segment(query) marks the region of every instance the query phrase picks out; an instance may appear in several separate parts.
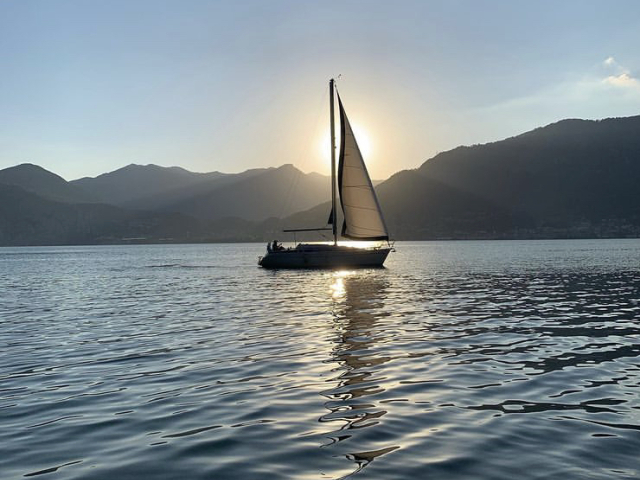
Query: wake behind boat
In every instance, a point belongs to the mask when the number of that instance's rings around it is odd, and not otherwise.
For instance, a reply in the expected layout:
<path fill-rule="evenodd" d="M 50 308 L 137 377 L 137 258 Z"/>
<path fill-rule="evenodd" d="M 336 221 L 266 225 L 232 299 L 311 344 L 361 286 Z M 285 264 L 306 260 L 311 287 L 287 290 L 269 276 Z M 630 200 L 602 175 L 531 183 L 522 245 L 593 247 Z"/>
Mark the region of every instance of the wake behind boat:
<path fill-rule="evenodd" d="M 259 265 L 265 268 L 294 268 L 381 267 L 392 249 L 387 229 L 377 197 L 339 95 L 334 90 L 335 81 L 330 79 L 331 172 L 331 193 L 332 207 L 328 224 L 332 226 L 313 229 L 291 229 L 284 232 L 332 230 L 333 236 L 333 244 L 299 244 L 293 248 L 279 247 L 276 241 L 267 245 L 267 254 L 259 259 Z M 370 241 L 386 241 L 388 245 L 366 248 L 338 245 L 336 190 L 336 179 L 340 197 L 340 205 L 343 215 L 341 237 L 353 240 Z M 340 114 L 341 143 L 338 167 L 336 173 L 335 147 L 334 96 L 338 98 Z"/>

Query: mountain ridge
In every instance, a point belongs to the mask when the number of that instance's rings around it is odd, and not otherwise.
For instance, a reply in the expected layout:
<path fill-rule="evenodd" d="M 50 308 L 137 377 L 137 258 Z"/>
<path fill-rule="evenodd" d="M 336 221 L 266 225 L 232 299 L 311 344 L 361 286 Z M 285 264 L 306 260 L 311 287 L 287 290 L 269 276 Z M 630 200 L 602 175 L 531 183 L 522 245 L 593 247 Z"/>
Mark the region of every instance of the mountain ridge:
<path fill-rule="evenodd" d="M 375 187 L 392 237 L 400 240 L 443 239 L 640 237 L 640 149 L 640 116 L 596 120 L 567 119 L 496 142 L 455 148 L 432 157 L 415 169 L 400 171 Z M 194 180 L 203 177 L 178 167 L 171 169 L 151 165 L 146 167 L 186 179 L 183 185 L 161 183 L 156 198 L 142 196 L 148 191 L 137 190 L 138 198 L 120 204 L 116 213 L 93 199 L 75 197 L 78 185 L 33 165 L 0 170 L 0 192 L 6 200 L 0 207 L 0 218 L 12 218 L 13 224 L 28 231 L 24 235 L 14 234 L 12 242 L 32 240 L 45 232 L 33 228 L 34 223 L 72 230 L 74 223 L 86 224 L 86 212 L 93 212 L 96 224 L 110 225 L 117 233 L 108 240 L 117 243 L 132 235 L 138 235 L 146 241 L 254 241 L 281 237 L 281 228 L 321 227 L 326 224 L 330 207 L 325 201 L 329 196 L 328 178 L 317 174 L 304 174 L 291 165 L 258 169 L 237 174 L 223 174 L 219 172 L 204 182 Z M 25 197 L 25 192 L 40 199 L 21 202 L 34 208 L 26 212 L 16 212 L 14 199 Z M 308 195 L 306 201 L 292 202 L 297 175 L 299 191 Z M 56 208 L 62 212 L 57 226 L 46 222 L 46 216 L 55 217 Z M 16 221 L 20 214 L 33 218 L 29 226 Z M 90 243 L 105 240 L 103 235 L 92 239 L 88 235 L 83 241 Z M 39 180 L 29 181 L 29 171 Z M 137 170 L 141 166 L 130 165 L 129 170 Z M 184 230 L 181 234 L 176 225 L 182 225 Z M 82 205 L 70 208 L 68 203 Z M 285 208 L 288 201 L 295 206 Z"/>
<path fill-rule="evenodd" d="M 69 182 L 71 184 L 92 192 L 103 202 L 119 205 L 138 198 L 159 193 L 169 188 L 175 188 L 187 186 L 225 175 L 219 172 L 201 173 L 191 172 L 181 167 L 174 166 L 170 167 L 163 167 L 153 164 L 141 165 L 132 163 L 124 167 L 93 177 L 85 177 Z"/>
<path fill-rule="evenodd" d="M 96 202 L 97 198 L 89 192 L 71 184 L 58 175 L 43 168 L 37 165 L 29 163 L 23 163 L 18 165 L 0 170 L 0 184 L 17 186 L 29 192 L 35 193 L 46 198 L 56 201 L 76 203 L 77 202 Z"/>
<path fill-rule="evenodd" d="M 438 155 L 424 162 L 417 170 L 424 176 L 461 190 L 478 195 L 492 202 L 509 206 L 514 212 L 525 212 L 532 216 L 540 227 L 544 223 L 565 222 L 571 217 L 594 221 L 607 217 L 613 218 L 635 216 L 640 213 L 636 207 L 638 198 L 634 179 L 640 177 L 640 116 L 594 120 L 563 120 L 499 142 L 455 149 Z"/>

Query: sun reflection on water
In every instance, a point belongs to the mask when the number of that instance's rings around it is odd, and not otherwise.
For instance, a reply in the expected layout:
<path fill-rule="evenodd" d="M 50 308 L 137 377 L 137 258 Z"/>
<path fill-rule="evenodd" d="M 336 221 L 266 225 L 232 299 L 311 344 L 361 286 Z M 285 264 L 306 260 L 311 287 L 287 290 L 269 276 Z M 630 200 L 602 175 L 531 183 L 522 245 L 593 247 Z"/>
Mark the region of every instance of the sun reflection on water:
<path fill-rule="evenodd" d="M 350 271 L 337 271 L 333 273 L 334 280 L 330 287 L 330 291 L 332 295 L 333 299 L 341 299 L 345 297 L 346 293 L 345 282 L 345 278 L 350 275 L 352 275 L 356 272 Z"/>
<path fill-rule="evenodd" d="M 331 362 L 336 364 L 335 375 L 330 381 L 335 385 L 322 393 L 327 399 L 324 406 L 329 411 L 319 418 L 320 423 L 335 424 L 335 429 L 327 434 L 330 446 L 355 464 L 355 473 L 364 468 L 376 458 L 400 448 L 398 444 L 372 440 L 377 436 L 371 430 L 381 426 L 384 431 L 383 419 L 389 410 L 382 405 L 383 395 L 389 386 L 386 377 L 382 375 L 383 367 L 391 358 L 383 353 L 385 340 L 379 324 L 381 318 L 380 313 L 384 305 L 388 283 L 385 279 L 366 271 L 332 271 L 330 289 L 333 303 L 334 326 L 336 335 L 331 354 Z"/>

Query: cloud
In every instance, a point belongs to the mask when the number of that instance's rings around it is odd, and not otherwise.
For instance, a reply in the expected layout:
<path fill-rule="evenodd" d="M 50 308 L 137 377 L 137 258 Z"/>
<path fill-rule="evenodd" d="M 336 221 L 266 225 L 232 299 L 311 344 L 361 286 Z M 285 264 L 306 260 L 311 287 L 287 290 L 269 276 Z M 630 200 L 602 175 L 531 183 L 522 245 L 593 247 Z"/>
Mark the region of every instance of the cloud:
<path fill-rule="evenodd" d="M 611 75 L 607 77 L 603 80 L 604 83 L 615 86 L 615 87 L 640 89 L 640 81 L 636 78 L 632 77 L 630 74 L 625 72 L 618 75 Z"/>
<path fill-rule="evenodd" d="M 630 89 L 640 89 L 640 80 L 632 75 L 629 70 L 617 62 L 613 56 L 610 56 L 603 61 L 603 65 L 610 70 L 614 70 L 615 73 L 609 75 L 602 80 L 602 83 L 619 88 Z"/>

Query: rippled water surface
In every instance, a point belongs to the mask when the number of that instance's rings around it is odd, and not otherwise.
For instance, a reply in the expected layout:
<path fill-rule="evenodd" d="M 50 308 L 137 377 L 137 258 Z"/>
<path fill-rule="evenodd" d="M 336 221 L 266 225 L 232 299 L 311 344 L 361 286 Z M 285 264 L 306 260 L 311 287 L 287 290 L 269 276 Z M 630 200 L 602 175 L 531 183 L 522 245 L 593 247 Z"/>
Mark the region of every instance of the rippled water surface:
<path fill-rule="evenodd" d="M 290 479 L 294 478 L 433 479 L 640 479 L 640 240 L 586 241 L 400 243 L 384 269 L 352 271 L 264 271 L 255 265 L 264 245 L 214 245 L 23 248 L 0 248 L 0 478 L 32 477 L 57 479 Z"/>

